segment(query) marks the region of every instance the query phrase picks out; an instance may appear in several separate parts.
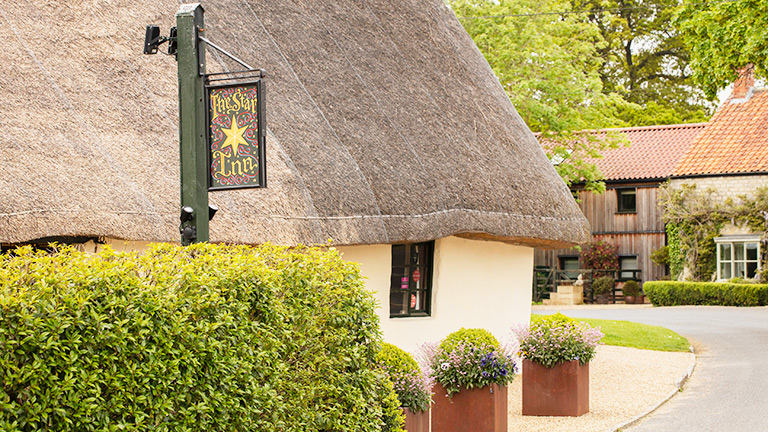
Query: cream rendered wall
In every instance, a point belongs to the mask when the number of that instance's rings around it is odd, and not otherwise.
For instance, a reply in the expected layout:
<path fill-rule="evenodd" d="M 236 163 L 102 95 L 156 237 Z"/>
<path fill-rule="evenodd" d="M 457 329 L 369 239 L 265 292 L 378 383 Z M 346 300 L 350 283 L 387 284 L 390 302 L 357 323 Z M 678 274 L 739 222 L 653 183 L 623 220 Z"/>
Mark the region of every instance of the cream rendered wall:
<path fill-rule="evenodd" d="M 534 248 L 510 245 L 500 242 L 471 240 L 455 237 L 447 237 L 435 241 L 434 273 L 432 291 L 431 317 L 389 318 L 389 296 L 391 264 L 391 245 L 353 246 L 337 247 L 345 259 L 359 263 L 363 275 L 367 278 L 366 287 L 374 292 L 379 303 L 379 315 L 385 340 L 414 353 L 420 344 L 427 342 L 437 342 L 460 327 L 489 329 L 502 343 L 509 339 L 511 325 L 527 323 L 530 318 L 531 288 Z"/>
<path fill-rule="evenodd" d="M 89 253 L 96 253 L 103 250 L 104 246 L 108 246 L 117 252 L 133 252 L 137 251 L 142 252 L 146 251 L 153 242 L 141 241 L 129 241 L 110 238 L 104 238 L 101 243 L 96 243 L 92 240 L 82 244 L 78 244 L 77 246 L 81 251 Z"/>

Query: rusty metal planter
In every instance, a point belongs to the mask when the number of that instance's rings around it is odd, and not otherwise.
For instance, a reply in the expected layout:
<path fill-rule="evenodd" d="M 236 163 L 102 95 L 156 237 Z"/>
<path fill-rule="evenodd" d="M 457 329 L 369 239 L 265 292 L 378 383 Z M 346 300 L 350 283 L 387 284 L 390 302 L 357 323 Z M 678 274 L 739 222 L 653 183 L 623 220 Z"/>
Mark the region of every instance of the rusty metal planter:
<path fill-rule="evenodd" d="M 578 360 L 558 364 L 551 369 L 528 360 L 523 359 L 522 410 L 523 415 L 538 416 L 579 416 L 589 412 L 589 364 L 581 365 Z"/>
<path fill-rule="evenodd" d="M 468 390 L 463 389 L 448 399 L 446 390 L 437 382 L 434 389 L 435 394 L 433 398 L 435 402 L 432 407 L 432 432 L 507 432 L 507 387 L 501 387 L 495 384 L 481 388 Z"/>
<path fill-rule="evenodd" d="M 422 412 L 414 412 L 407 408 L 403 408 L 405 415 L 405 430 L 408 432 L 430 432 L 430 426 L 429 422 L 430 418 L 430 410 Z"/>

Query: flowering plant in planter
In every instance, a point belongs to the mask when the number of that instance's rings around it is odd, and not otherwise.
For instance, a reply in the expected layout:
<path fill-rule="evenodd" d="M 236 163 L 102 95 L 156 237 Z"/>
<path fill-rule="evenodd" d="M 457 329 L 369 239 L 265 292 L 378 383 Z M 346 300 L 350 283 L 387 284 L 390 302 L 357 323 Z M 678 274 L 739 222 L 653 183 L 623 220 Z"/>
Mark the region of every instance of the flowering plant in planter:
<path fill-rule="evenodd" d="M 402 408 L 409 408 L 413 413 L 429 411 L 431 402 L 433 382 L 428 376 L 422 372 L 418 364 L 410 354 L 394 345 L 385 342 L 377 356 L 377 361 L 382 369 L 392 382 Z"/>
<path fill-rule="evenodd" d="M 516 368 L 512 350 L 501 346 L 496 338 L 488 330 L 478 329 L 467 329 L 463 328 L 451 334 L 438 345 L 425 345 L 423 349 L 426 361 L 430 369 L 430 376 L 442 385 L 450 396 L 458 392 L 463 388 L 468 389 L 479 388 L 494 384 L 505 386 L 513 380 Z"/>
<path fill-rule="evenodd" d="M 558 313 L 534 321 L 527 327 L 512 329 L 519 339 L 521 357 L 546 367 L 550 368 L 560 363 L 577 360 L 582 364 L 586 364 L 594 358 L 597 346 L 604 335 L 599 328 L 593 328 L 585 323 L 576 321 Z"/>

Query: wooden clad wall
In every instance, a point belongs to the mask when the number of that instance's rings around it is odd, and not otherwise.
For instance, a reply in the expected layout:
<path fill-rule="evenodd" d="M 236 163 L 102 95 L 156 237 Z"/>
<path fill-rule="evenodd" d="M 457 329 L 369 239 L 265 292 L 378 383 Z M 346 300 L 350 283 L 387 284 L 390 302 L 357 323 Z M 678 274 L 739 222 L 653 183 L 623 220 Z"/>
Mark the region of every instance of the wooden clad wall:
<path fill-rule="evenodd" d="M 657 205 L 658 183 L 651 187 L 642 184 L 636 188 L 636 197 L 637 213 L 621 214 L 617 213 L 617 199 L 616 188 L 610 187 L 602 194 L 595 194 L 590 192 L 580 191 L 579 196 L 581 210 L 589 221 L 593 233 L 615 233 L 619 232 L 632 233 L 647 233 L 651 231 L 664 232 L 664 224 L 662 218 L 662 212 Z"/>
<path fill-rule="evenodd" d="M 590 192 L 580 191 L 579 196 L 581 209 L 590 223 L 593 236 L 618 246 L 618 255 L 638 256 L 638 267 L 642 270 L 642 281 L 657 280 L 665 276 L 665 268 L 650 261 L 650 252 L 665 246 L 665 235 L 661 209 L 657 205 L 658 183 L 639 184 L 609 186 L 604 194 L 594 194 Z M 579 251 L 575 248 L 554 250 L 536 250 L 534 258 L 536 265 L 559 268 L 558 256 L 578 255 Z M 616 188 L 627 188 L 636 187 L 636 213 L 622 214 L 618 213 Z"/>

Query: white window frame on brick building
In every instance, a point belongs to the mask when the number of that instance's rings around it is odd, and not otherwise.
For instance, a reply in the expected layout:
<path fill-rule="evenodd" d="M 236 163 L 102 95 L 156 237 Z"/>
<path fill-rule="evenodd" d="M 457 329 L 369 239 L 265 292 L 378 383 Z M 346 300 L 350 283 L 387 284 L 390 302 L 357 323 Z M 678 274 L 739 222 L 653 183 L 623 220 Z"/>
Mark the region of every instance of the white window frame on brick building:
<path fill-rule="evenodd" d="M 732 235 L 714 238 L 717 248 L 717 279 L 722 281 L 738 277 L 748 279 L 757 277 L 761 268 L 760 264 L 761 250 L 761 239 L 759 235 Z"/>

